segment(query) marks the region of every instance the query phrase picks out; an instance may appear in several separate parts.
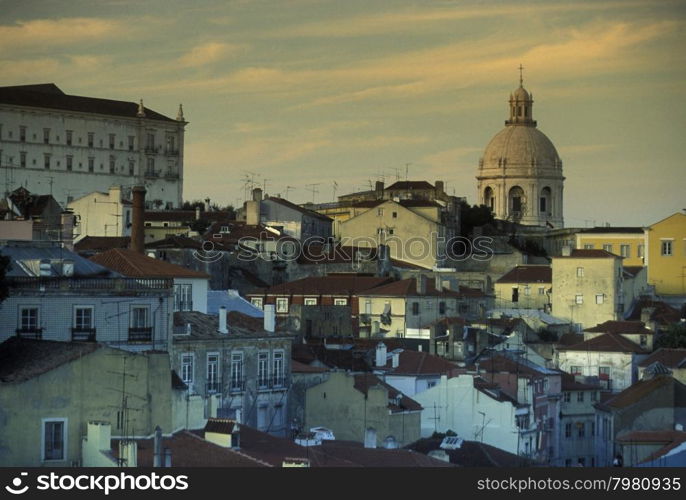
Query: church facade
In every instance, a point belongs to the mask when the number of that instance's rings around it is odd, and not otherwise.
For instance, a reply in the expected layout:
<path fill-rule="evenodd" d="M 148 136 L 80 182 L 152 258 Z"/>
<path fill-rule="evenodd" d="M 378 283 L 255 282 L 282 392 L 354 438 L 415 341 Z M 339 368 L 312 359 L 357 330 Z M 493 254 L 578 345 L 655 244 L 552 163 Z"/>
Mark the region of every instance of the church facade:
<path fill-rule="evenodd" d="M 526 225 L 559 228 L 563 227 L 563 187 L 565 178 L 562 173 L 562 163 L 555 147 L 548 137 L 537 128 L 537 123 L 533 118 L 533 96 L 523 86 L 520 77 L 520 86 L 509 97 L 509 119 L 505 121 L 505 127 L 493 137 L 487 146 L 480 161 L 477 174 L 479 203 L 490 207 L 496 219 L 506 220 Z"/>

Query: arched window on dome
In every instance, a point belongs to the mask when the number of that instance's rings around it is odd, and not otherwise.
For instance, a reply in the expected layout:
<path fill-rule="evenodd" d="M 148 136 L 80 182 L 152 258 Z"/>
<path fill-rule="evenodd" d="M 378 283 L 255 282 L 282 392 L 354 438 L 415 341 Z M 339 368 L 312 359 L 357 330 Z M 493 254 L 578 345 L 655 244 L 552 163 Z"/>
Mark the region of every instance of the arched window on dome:
<path fill-rule="evenodd" d="M 508 193 L 508 209 L 509 211 L 508 216 L 513 220 L 518 220 L 522 218 L 526 212 L 526 201 L 523 189 L 518 186 L 513 186 Z"/>
<path fill-rule="evenodd" d="M 539 202 L 539 211 L 541 215 L 548 215 L 548 216 L 552 215 L 552 190 L 548 187 L 544 187 L 541 191 Z"/>
<path fill-rule="evenodd" d="M 495 212 L 495 198 L 493 190 L 491 187 L 487 187 L 484 192 L 484 204 L 490 208 L 491 212 Z"/>

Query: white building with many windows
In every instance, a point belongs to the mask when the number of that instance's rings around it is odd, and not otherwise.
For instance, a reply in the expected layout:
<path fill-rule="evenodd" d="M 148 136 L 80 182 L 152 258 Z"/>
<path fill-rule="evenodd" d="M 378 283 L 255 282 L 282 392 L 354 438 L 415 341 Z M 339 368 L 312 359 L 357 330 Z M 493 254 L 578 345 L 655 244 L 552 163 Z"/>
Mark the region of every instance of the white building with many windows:
<path fill-rule="evenodd" d="M 177 208 L 182 202 L 184 131 L 186 124 L 181 106 L 175 120 L 144 107 L 142 101 L 138 103 L 69 95 L 52 83 L 46 84 L 0 87 L 0 163 L 5 193 L 22 185 L 32 192 L 52 195 L 65 207 L 70 201 L 95 191 L 107 191 L 112 184 L 127 187 L 144 184 L 148 194 L 147 199 L 150 208 Z"/>

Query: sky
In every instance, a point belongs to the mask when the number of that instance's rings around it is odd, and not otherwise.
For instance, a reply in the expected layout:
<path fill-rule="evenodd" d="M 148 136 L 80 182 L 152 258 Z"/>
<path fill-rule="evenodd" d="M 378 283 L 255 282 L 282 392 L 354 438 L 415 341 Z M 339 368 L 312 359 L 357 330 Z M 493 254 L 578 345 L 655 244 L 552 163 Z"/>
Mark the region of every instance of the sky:
<path fill-rule="evenodd" d="M 686 1 L 659 1 L 277 0 L 136 0 L 0 0 L 0 86 L 53 82 L 68 94 L 132 101 L 144 100 L 145 106 L 173 118 L 182 102 L 186 121 L 184 198 L 236 205 L 244 202 L 247 180 L 295 202 L 332 202 L 335 195 L 366 189 L 377 180 L 440 180 L 444 180 L 448 192 L 477 203 L 475 172 L 486 144 L 505 125 L 509 94 L 519 85 L 518 65 L 523 64 L 524 85 L 534 96 L 534 116 L 540 129 L 553 141 L 563 162 L 565 226 L 648 225 L 686 207 Z"/>

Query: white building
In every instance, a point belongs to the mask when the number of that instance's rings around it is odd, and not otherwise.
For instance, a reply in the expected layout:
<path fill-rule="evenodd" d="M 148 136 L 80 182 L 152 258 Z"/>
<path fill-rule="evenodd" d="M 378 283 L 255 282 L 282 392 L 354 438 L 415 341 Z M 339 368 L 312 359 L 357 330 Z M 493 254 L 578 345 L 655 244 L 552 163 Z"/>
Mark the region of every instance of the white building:
<path fill-rule="evenodd" d="M 111 185 L 129 186 L 140 184 L 146 187 L 150 207 L 179 207 L 182 201 L 184 134 L 185 122 L 181 106 L 175 120 L 136 103 L 70 95 L 66 94 L 54 84 L 41 84 L 7 87 L 0 87 L 0 164 L 6 192 L 22 185 L 32 192 L 43 194 L 51 193 L 63 207 L 70 201 L 95 191 L 107 191 Z"/>
<path fill-rule="evenodd" d="M 76 238 L 80 239 L 86 236 L 101 236 L 105 237 L 116 236 L 131 236 L 132 203 L 122 198 L 122 190 L 120 186 L 111 186 L 107 192 L 96 192 L 85 195 L 70 202 L 67 206 L 79 220 Z"/>

